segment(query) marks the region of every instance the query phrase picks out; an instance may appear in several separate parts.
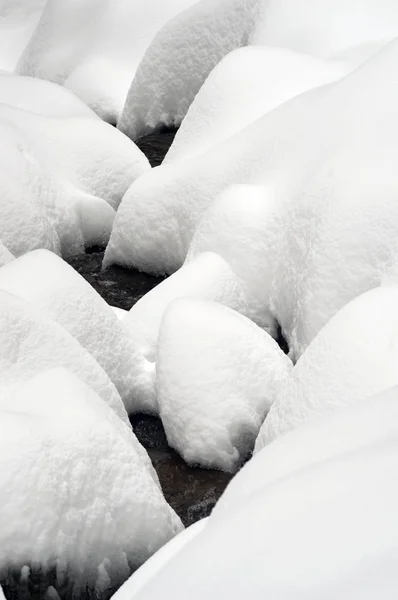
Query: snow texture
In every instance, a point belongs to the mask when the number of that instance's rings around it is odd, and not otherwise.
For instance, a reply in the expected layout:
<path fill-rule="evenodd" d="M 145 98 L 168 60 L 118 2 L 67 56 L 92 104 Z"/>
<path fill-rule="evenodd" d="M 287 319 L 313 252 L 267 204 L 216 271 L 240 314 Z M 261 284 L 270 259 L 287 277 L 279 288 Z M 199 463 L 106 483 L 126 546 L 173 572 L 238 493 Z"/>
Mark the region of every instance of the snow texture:
<path fill-rule="evenodd" d="M 128 577 L 132 569 L 140 565 L 182 528 L 180 520 L 166 502 L 144 461 L 132 432 L 91 389 L 65 370 L 54 370 L 45 372 L 23 384 L 10 395 L 1 397 L 0 442 L 0 488 L 2 500 L 0 512 L 0 564 L 2 571 L 20 568 L 27 564 L 40 567 L 43 571 L 56 570 L 56 583 L 69 593 L 68 597 L 76 597 L 89 586 L 99 594 Z"/>
<path fill-rule="evenodd" d="M 206 525 L 208 518 L 204 518 L 181 532 L 173 538 L 159 550 L 129 578 L 112 598 L 112 600 L 131 600 L 146 583 L 170 560 L 185 547 L 185 545 L 202 532 Z"/>
<path fill-rule="evenodd" d="M 273 484 L 267 486 L 230 511 L 219 512 L 211 516 L 203 532 L 190 542 L 133 596 L 128 600 L 152 600 L 156 598 L 179 600 L 219 600 L 221 591 L 229 600 L 276 598 L 280 600 L 296 600 L 349 598 L 353 600 L 379 600 L 381 591 L 384 600 L 393 600 L 396 596 L 398 577 L 396 566 L 396 539 L 398 523 L 395 517 L 398 492 L 396 473 L 398 465 L 398 446 L 396 432 L 392 436 L 387 433 L 377 442 L 371 442 L 364 447 L 302 470 Z"/>
<path fill-rule="evenodd" d="M 126 315 L 127 315 L 128 311 L 115 306 L 111 306 L 112 309 L 115 314 L 119 320 L 123 320 Z"/>
<path fill-rule="evenodd" d="M 155 389 L 156 358 L 159 330 L 164 313 L 173 300 L 183 297 L 188 297 L 216 301 L 240 312 L 244 312 L 246 308 L 246 302 L 241 289 L 234 275 L 228 265 L 221 257 L 214 253 L 208 252 L 198 256 L 150 291 L 133 306 L 122 322 L 122 326 L 128 330 L 135 346 L 135 353 L 140 355 L 141 376 L 135 381 L 135 394 L 140 403 L 140 409 L 146 412 L 158 413 L 158 408 Z"/>
<path fill-rule="evenodd" d="M 161 418 L 165 429 L 169 445 L 178 451 L 187 463 L 233 472 L 240 466 L 253 449 L 255 440 L 266 415 L 281 386 L 288 377 L 292 364 L 269 334 L 265 332 L 245 317 L 222 305 L 202 300 L 182 298 L 171 303 L 164 315 L 160 329 L 157 356 L 157 395 Z"/>
<path fill-rule="evenodd" d="M 39 20 L 47 0 L 2 0 L 0 7 L 0 70 L 9 71 L 13 71 Z"/>
<path fill-rule="evenodd" d="M 332 412 L 313 417 L 296 429 L 282 436 L 264 448 L 261 436 L 257 439 L 255 457 L 248 462 L 231 482 L 214 509 L 213 514 L 222 516 L 223 512 L 233 510 L 238 507 L 271 483 L 294 474 L 307 467 L 361 448 L 378 441 L 384 437 L 396 435 L 398 430 L 398 388 L 396 387 L 369 398 L 363 398 L 347 406 L 338 408 Z"/>
<path fill-rule="evenodd" d="M 64 367 L 73 373 L 94 390 L 120 417 L 124 421 L 128 423 L 127 415 L 120 397 L 115 387 L 103 370 L 90 354 L 69 334 L 59 325 L 21 299 L 1 289 L 0 291 L 0 391 L 8 390 L 12 392 L 19 384 L 28 380 L 35 375 L 47 369 L 55 367 Z"/>
<path fill-rule="evenodd" d="M 135 388 L 141 376 L 140 371 L 142 360 L 137 351 L 134 338 L 117 318 L 114 312 L 85 279 L 59 257 L 47 250 L 37 250 L 21 257 L 4 266 L 0 271 L 0 288 L 19 296 L 36 307 L 59 324 L 67 331 L 98 361 L 118 390 L 129 412 L 135 409 L 135 401 L 139 402 L 139 397 L 135 395 Z"/>
<path fill-rule="evenodd" d="M 173 16 L 186 7 L 192 5 L 196 0 L 146 0 L 145 3 L 127 0 L 87 0 L 83 3 L 73 0 L 49 0 L 36 30 L 18 64 L 18 70 L 20 74 L 43 78 L 64 85 L 75 93 L 105 120 L 115 124 L 124 104 L 129 87 L 141 59 L 157 31 Z"/>
<path fill-rule="evenodd" d="M 398 285 L 381 287 L 371 290 L 356 298 L 344 307 L 329 321 L 312 342 L 295 366 L 288 381 L 282 388 L 265 421 L 260 434 L 259 446 L 265 445 L 280 435 L 299 426 L 310 417 L 356 401 L 367 395 L 376 393 L 384 389 L 398 384 L 398 375 L 396 367 L 398 356 L 398 348 L 396 341 L 398 334 L 398 317 L 396 309 L 398 298 Z"/>
<path fill-rule="evenodd" d="M 281 105 L 206 153 L 194 158 L 163 165 L 138 179 L 125 195 L 117 214 L 106 256 L 107 263 L 115 262 L 153 272 L 173 272 L 182 264 L 198 225 L 206 210 L 228 186 L 244 183 L 264 185 L 264 223 L 262 227 L 262 256 L 267 257 L 258 296 L 265 299 L 268 289 L 267 309 L 280 324 L 294 360 L 298 358 L 325 323 L 343 306 L 357 295 L 379 284 L 388 266 L 396 261 L 398 214 L 395 199 L 397 191 L 394 161 L 398 137 L 396 114 L 397 94 L 393 76 L 398 56 L 398 39 L 351 74 L 335 83 L 308 91 Z M 243 235 L 237 231 L 236 236 L 239 240 Z"/>
<path fill-rule="evenodd" d="M 3 243 L 0 238 L 0 267 L 1 267 L 15 258 L 13 255 Z"/>
<path fill-rule="evenodd" d="M 213 68 L 231 51 L 247 45 L 274 46 L 324 59 L 334 58 L 356 46 L 369 53 L 369 47 L 378 48 L 398 35 L 397 17 L 398 11 L 395 0 L 368 0 L 351 2 L 349 8 L 344 0 L 319 0 L 315 5 L 313 0 L 201 0 L 169 22 L 157 35 L 148 49 L 133 80 L 119 124 L 120 129 L 134 139 L 161 125 L 179 125 L 185 116 L 193 100 Z"/>

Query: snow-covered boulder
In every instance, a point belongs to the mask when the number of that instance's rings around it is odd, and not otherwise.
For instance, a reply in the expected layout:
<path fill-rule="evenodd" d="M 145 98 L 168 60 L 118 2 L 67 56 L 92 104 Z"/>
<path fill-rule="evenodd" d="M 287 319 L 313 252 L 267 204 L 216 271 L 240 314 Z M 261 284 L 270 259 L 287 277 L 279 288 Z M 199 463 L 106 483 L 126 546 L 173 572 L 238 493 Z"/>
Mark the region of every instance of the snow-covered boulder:
<path fill-rule="evenodd" d="M 373 396 L 364 398 L 329 412 L 313 417 L 296 429 L 281 436 L 271 444 L 264 448 L 260 435 L 256 443 L 255 454 L 231 481 L 211 514 L 222 516 L 223 512 L 237 508 L 268 485 L 296 473 L 305 468 L 359 449 L 367 447 L 385 437 L 395 437 L 398 432 L 398 387 L 394 387 Z"/>
<path fill-rule="evenodd" d="M 396 260 L 398 216 L 395 199 L 397 192 L 394 159 L 398 146 L 398 128 L 395 116 L 398 97 L 394 76 L 398 55 L 397 40 L 354 72 L 335 83 L 308 91 L 283 104 L 206 153 L 185 161 L 176 161 L 153 170 L 134 183 L 124 197 L 117 214 L 106 257 L 108 262 L 119 262 L 153 272 L 171 272 L 181 265 L 204 212 L 227 186 L 244 183 L 264 185 L 265 210 L 269 212 L 263 226 L 263 256 L 267 257 L 263 275 L 262 289 L 271 291 L 266 306 L 281 325 L 293 358 L 297 359 L 322 327 L 341 307 L 357 295 L 379 284 L 387 267 Z M 145 243 L 137 232 L 145 231 Z M 242 236 L 237 227 L 236 237 L 240 240 Z"/>
<path fill-rule="evenodd" d="M 39 20 L 47 0 L 2 0 L 0 7 L 0 70 L 9 71 L 13 71 L 35 28 Z"/>
<path fill-rule="evenodd" d="M 183 121 L 165 158 L 166 163 L 198 156 L 229 137 L 282 103 L 307 90 L 340 78 L 349 70 L 351 64 L 341 60 L 328 61 L 282 48 L 263 46 L 248 46 L 229 53 L 212 71 L 193 101 Z"/>
<path fill-rule="evenodd" d="M 123 320 L 126 315 L 127 315 L 128 311 L 115 306 L 111 306 L 112 310 L 119 320 Z"/>
<path fill-rule="evenodd" d="M 170 446 L 176 449 L 188 463 L 233 472 L 244 461 L 252 450 L 261 425 L 281 386 L 288 377 L 292 364 L 271 336 L 245 317 L 222 305 L 202 300 L 182 298 L 171 303 L 164 315 L 160 329 L 157 354 L 157 396 L 160 414 Z"/>
<path fill-rule="evenodd" d="M 202 532 L 208 522 L 208 518 L 204 518 L 182 531 L 168 542 L 141 566 L 123 585 L 112 597 L 112 600 L 131 600 L 133 597 L 161 568 L 178 553 L 182 551 L 186 544 Z"/>
<path fill-rule="evenodd" d="M 97 118 L 96 114 L 73 93 L 61 86 L 44 80 L 31 77 L 0 73 L 0 103 L 46 116 L 55 117 L 88 117 Z"/>
<path fill-rule="evenodd" d="M 44 370 L 55 367 L 64 367 L 73 373 L 93 389 L 124 421 L 128 422 L 127 415 L 120 397 L 115 387 L 107 375 L 94 358 L 66 331 L 59 325 L 44 314 L 36 310 L 20 298 L 0 289 L 0 391 L 7 389 L 11 391 L 20 383 L 25 381 Z"/>
<path fill-rule="evenodd" d="M 245 312 L 246 304 L 244 296 L 235 276 L 224 259 L 212 252 L 207 252 L 199 255 L 153 289 L 140 299 L 130 310 L 120 325 L 128 330 L 136 352 L 141 356 L 139 364 L 141 372 L 135 383 L 135 393 L 136 401 L 140 403 L 140 408 L 145 411 L 157 413 L 158 409 L 155 390 L 156 358 L 159 330 L 164 313 L 172 301 L 178 298 L 187 297 L 216 301 L 240 312 Z"/>
<path fill-rule="evenodd" d="M 53 586 L 69 597 L 77 597 L 87 588 L 107 599 L 109 590 L 123 582 L 135 567 L 140 565 L 182 528 L 180 520 L 167 503 L 148 465 L 150 459 L 142 454 L 132 432 L 93 391 L 64 369 L 46 372 L 23 384 L 11 394 L 0 398 L 0 488 L 2 500 L 0 510 L 0 569 L 2 573 L 19 571 L 24 565 L 41 571 L 43 580 L 51 571 L 55 576 Z"/>
<path fill-rule="evenodd" d="M 350 56 L 358 62 L 398 35 L 398 7 L 394 0 L 366 0 L 362 2 L 352 2 L 348 8 L 345 0 L 319 0 L 315 6 L 313 0 L 201 0 L 166 24 L 154 39 L 147 51 L 138 69 L 129 91 L 124 109 L 118 127 L 134 139 L 161 125 L 179 125 L 199 90 L 214 67 L 231 51 L 247 45 L 263 45 L 284 48 L 323 59 L 338 57 L 350 50 Z M 360 47 L 353 53 L 353 47 Z"/>
<path fill-rule="evenodd" d="M 125 0 L 87 0 L 83 3 L 72 0 L 49 0 L 36 30 L 18 64 L 19 73 L 49 80 L 64 85 L 73 91 L 105 120 L 115 124 L 124 104 L 129 87 L 139 63 L 156 32 L 173 16 L 197 0 L 146 0 L 145 2 Z"/>
<path fill-rule="evenodd" d="M 280 600 L 306 600 L 310 598 L 364 600 L 394 600 L 398 586 L 398 574 L 396 568 L 396 537 L 398 533 L 398 522 L 395 517 L 398 498 L 398 487 L 395 475 L 398 465 L 398 441 L 395 433 L 357 450 L 303 469 L 264 488 L 229 511 L 221 511 L 211 516 L 204 530 L 189 543 L 128 600 L 152 600 L 157 597 L 178 600 L 219 600 L 221 590 L 224 597 L 230 600 L 276 598 Z"/>
<path fill-rule="evenodd" d="M 398 285 L 378 287 L 359 296 L 344 307 L 327 323 L 312 342 L 296 364 L 289 379 L 282 388 L 263 425 L 260 435 L 259 445 L 265 445 L 280 435 L 299 426 L 310 417 L 359 400 L 367 395 L 374 394 L 384 389 L 398 384 L 398 372 L 396 368 L 398 357 L 398 316 L 396 308 L 398 300 Z"/>
<path fill-rule="evenodd" d="M 1 267 L 15 258 L 13 255 L 4 244 L 0 238 L 0 267 Z"/>
<path fill-rule="evenodd" d="M 37 250 L 20 257 L 0 269 L 0 288 L 18 296 L 37 307 L 43 314 L 48 316 L 58 323 L 76 339 L 100 364 L 117 388 L 128 411 L 135 410 L 139 398 L 136 394 L 135 388 L 141 376 L 143 359 L 138 352 L 133 330 L 131 335 L 118 320 L 114 312 L 85 279 L 70 266 L 55 254 L 45 250 Z"/>

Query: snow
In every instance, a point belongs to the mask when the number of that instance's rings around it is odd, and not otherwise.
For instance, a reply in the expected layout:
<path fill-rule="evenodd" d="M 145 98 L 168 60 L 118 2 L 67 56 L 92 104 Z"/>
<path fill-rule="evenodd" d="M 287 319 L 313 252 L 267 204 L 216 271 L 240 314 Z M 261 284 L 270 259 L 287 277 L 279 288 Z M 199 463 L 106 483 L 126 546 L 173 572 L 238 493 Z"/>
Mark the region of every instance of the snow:
<path fill-rule="evenodd" d="M 244 313 L 246 307 L 246 303 L 241 289 L 234 275 L 226 262 L 218 254 L 207 252 L 199 255 L 153 289 L 140 299 L 130 310 L 122 322 L 122 326 L 128 330 L 134 345 L 135 351 L 140 357 L 140 376 L 135 379 L 135 395 L 140 404 L 140 409 L 146 412 L 158 413 L 158 408 L 155 391 L 156 355 L 159 331 L 164 313 L 173 300 L 183 297 L 188 297 L 216 301 Z"/>
<path fill-rule="evenodd" d="M 282 48 L 263 46 L 248 46 L 229 53 L 212 71 L 195 98 L 182 122 L 171 147 L 165 159 L 166 163 L 199 156 L 284 102 L 307 90 L 340 78 L 348 71 L 351 65 L 341 61 L 328 61 Z"/>
<path fill-rule="evenodd" d="M 36 113 L 44 116 L 55 117 L 90 117 L 95 118 L 96 114 L 90 109 L 70 91 L 56 84 L 44 80 L 10 74 L 0 74 L 0 102 L 21 109 Z"/>
<path fill-rule="evenodd" d="M 179 553 L 134 596 L 134 600 L 143 600 L 163 597 L 178 600 L 219 599 L 221 589 L 224 597 L 235 600 L 245 597 L 255 600 L 276 597 L 281 600 L 293 600 L 349 598 L 355 600 L 375 600 L 381 596 L 387 600 L 395 599 L 398 582 L 396 567 L 396 505 L 398 498 L 398 488 L 395 475 L 398 462 L 398 446 L 395 434 L 358 450 L 305 469 L 268 486 L 234 509 L 211 517 L 203 532 L 184 547 L 184 552 Z"/>
<path fill-rule="evenodd" d="M 3 243 L 0 238 L 0 267 L 14 259 L 13 255 Z"/>
<path fill-rule="evenodd" d="M 201 0 L 166 24 L 153 40 L 143 58 L 130 88 L 122 115 L 118 125 L 130 138 L 135 139 L 162 125 L 179 125 L 185 116 L 192 102 L 214 67 L 232 51 L 247 45 L 272 46 L 283 48 L 322 59 L 332 58 L 356 47 L 361 47 L 358 57 L 378 49 L 398 35 L 397 18 L 398 14 L 396 0 L 369 0 L 352 2 L 348 9 L 345 0 L 321 0 L 314 5 L 314 0 L 220 0 Z"/>
<path fill-rule="evenodd" d="M 116 389 L 104 371 L 89 353 L 70 335 L 59 325 L 53 321 L 46 315 L 36 310 L 23 300 L 5 291 L 0 288 L 0 390 L 14 390 L 18 384 L 26 381 L 35 375 L 47 369 L 54 367 L 64 367 L 70 371 L 95 390 L 102 399 L 126 422 L 128 421 L 124 406 Z"/>
<path fill-rule="evenodd" d="M 3 592 L 1 586 L 0 587 L 0 600 L 6 600 Z"/>
<path fill-rule="evenodd" d="M 49 0 L 44 11 L 40 22 L 18 65 L 18 73 L 50 80 L 64 85 L 75 93 L 104 119 L 115 124 L 122 109 L 131 82 L 141 59 L 155 34 L 172 17 L 196 0 L 148 0 L 144 3 L 127 0 L 90 0 L 80 3 L 73 0 Z"/>
<path fill-rule="evenodd" d="M 116 594 L 112 596 L 112 600 L 131 600 L 136 593 L 170 560 L 185 547 L 185 545 L 202 532 L 206 525 L 208 517 L 195 523 L 181 532 L 173 538 L 159 550 L 143 565 L 132 575 L 128 581 L 123 584 Z"/>
<path fill-rule="evenodd" d="M 392 285 L 375 288 L 359 296 L 345 306 L 326 324 L 301 357 L 292 371 L 290 378 L 282 388 L 265 421 L 261 433 L 261 445 L 265 445 L 280 435 L 299 426 L 310 417 L 356 401 L 367 395 L 374 394 L 386 388 L 398 384 L 398 376 L 396 366 L 398 348 L 395 340 L 398 334 L 398 320 L 396 308 L 398 297 L 398 286 Z"/>
<path fill-rule="evenodd" d="M 374 396 L 363 398 L 349 405 L 337 408 L 332 412 L 313 417 L 296 429 L 280 437 L 265 448 L 261 436 L 257 439 L 254 459 L 250 460 L 232 480 L 213 511 L 215 518 L 238 507 L 267 486 L 278 480 L 285 478 L 305 468 L 362 448 L 383 438 L 396 435 L 398 426 L 398 388 L 394 387 Z"/>
<path fill-rule="evenodd" d="M 179 452 L 187 463 L 233 472 L 240 466 L 252 450 L 261 425 L 280 387 L 288 377 L 292 364 L 269 334 L 265 332 L 245 317 L 222 305 L 202 300 L 182 298 L 171 303 L 164 315 L 160 329 L 157 356 L 157 395 L 160 413 L 169 445 Z"/>
<path fill-rule="evenodd" d="M 39 20 L 47 0 L 7 0 L 2 0 L 0 7 L 0 70 L 9 71 L 13 71 L 21 54 L 28 42 Z"/>
<path fill-rule="evenodd" d="M 397 100 L 393 77 L 398 53 L 398 40 L 394 42 L 351 74 L 335 83 L 308 91 L 281 105 L 206 153 L 194 158 L 163 165 L 140 178 L 128 190 L 118 210 L 106 256 L 108 263 L 115 262 L 156 273 L 173 272 L 183 263 L 198 225 L 205 212 L 229 186 L 242 183 L 262 185 L 264 189 L 264 224 L 262 228 L 262 256 L 267 257 L 262 276 L 263 297 L 270 291 L 267 307 L 281 326 L 294 360 L 298 358 L 325 323 L 345 304 L 359 294 L 379 284 L 387 266 L 395 261 L 397 233 L 396 181 L 393 162 L 398 136 L 395 117 Z M 245 234 L 237 233 L 237 240 Z"/>
<path fill-rule="evenodd" d="M 119 320 L 122 320 L 127 315 L 128 311 L 115 306 L 111 306 L 112 309 L 115 314 Z"/>
<path fill-rule="evenodd" d="M 136 386 L 141 376 L 141 364 L 143 360 L 138 353 L 135 339 L 116 317 L 114 312 L 84 278 L 58 256 L 46 250 L 37 250 L 20 257 L 0 269 L 0 288 L 19 296 L 28 302 L 33 304 L 43 313 L 58 323 L 76 339 L 100 364 L 117 388 L 129 412 L 135 409 L 140 400 L 135 391 Z"/>
<path fill-rule="evenodd" d="M 66 587 L 68 594 L 77 596 L 89 586 L 99 595 L 110 587 L 121 583 L 128 575 L 182 528 L 180 520 L 168 505 L 137 448 L 133 433 L 99 398 L 93 391 L 67 371 L 59 369 L 45 372 L 23 384 L 10 395 L 1 397 L 0 442 L 0 483 L 2 502 L 0 536 L 0 564 L 2 568 L 19 569 L 27 564 L 46 570 L 56 568 L 57 578 L 55 586 Z"/>

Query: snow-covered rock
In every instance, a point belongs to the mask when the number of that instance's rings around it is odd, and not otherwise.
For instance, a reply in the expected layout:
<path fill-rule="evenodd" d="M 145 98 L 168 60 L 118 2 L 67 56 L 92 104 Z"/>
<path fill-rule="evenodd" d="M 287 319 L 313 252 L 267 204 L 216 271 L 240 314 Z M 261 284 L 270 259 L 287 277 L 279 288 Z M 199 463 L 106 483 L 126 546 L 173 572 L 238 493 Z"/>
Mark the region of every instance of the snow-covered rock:
<path fill-rule="evenodd" d="M 140 378 L 143 360 L 138 352 L 134 336 L 134 328 L 132 336 L 119 321 L 113 311 L 88 282 L 58 256 L 46 250 L 37 250 L 20 257 L 0 269 L 0 288 L 19 296 L 36 307 L 59 324 L 75 338 L 98 361 L 118 390 L 128 411 L 134 410 L 139 399 L 136 395 L 135 388 Z"/>
<path fill-rule="evenodd" d="M 394 387 L 373 396 L 361 399 L 344 407 L 337 408 L 332 412 L 313 417 L 296 429 L 280 437 L 265 448 L 261 436 L 257 439 L 254 457 L 247 463 L 231 481 L 211 514 L 222 516 L 223 512 L 237 508 L 269 484 L 287 477 L 307 467 L 365 447 L 378 441 L 384 437 L 395 437 L 398 431 L 398 387 Z"/>
<path fill-rule="evenodd" d="M 281 386 L 288 377 L 292 364 L 271 336 L 242 315 L 222 305 L 202 300 L 182 298 L 171 303 L 164 315 L 160 329 L 157 354 L 157 395 L 160 414 L 170 446 L 177 450 L 188 463 L 233 472 L 244 461 L 252 450 L 261 425 Z"/>
<path fill-rule="evenodd" d="M 11 74 L 4 74 L 0 73 L 0 103 L 46 116 L 55 117 L 91 117 L 96 118 L 96 114 L 90 109 L 78 98 L 73 93 L 59 85 L 39 79 Z"/>
<path fill-rule="evenodd" d="M 165 158 L 165 163 L 172 162 L 197 156 L 207 151 L 282 103 L 307 90 L 340 78 L 348 71 L 351 65 L 343 61 L 324 60 L 282 48 L 263 46 L 248 46 L 229 53 L 212 71 L 195 98 L 182 122 L 171 147 Z"/>
<path fill-rule="evenodd" d="M 0 585 L 0 600 L 6 600 L 2 589 Z"/>
<path fill-rule="evenodd" d="M 40 568 L 44 574 L 54 568 L 56 575 L 55 588 L 59 587 L 71 597 L 91 587 L 100 595 L 127 578 L 133 568 L 140 565 L 182 528 L 180 520 L 166 502 L 142 455 L 132 432 L 95 393 L 67 371 L 53 370 L 44 373 L 22 385 L 10 395 L 1 397 L 0 404 L 0 488 L 2 501 L 0 509 L 0 567 L 3 573 L 6 569 L 17 570 L 26 565 Z"/>
<path fill-rule="evenodd" d="M 140 366 L 141 372 L 135 383 L 135 395 L 143 410 L 158 413 L 158 408 L 155 391 L 156 355 L 159 330 L 164 313 L 172 301 L 178 298 L 187 297 L 209 300 L 221 303 L 240 312 L 246 312 L 246 302 L 244 296 L 235 276 L 224 259 L 212 252 L 207 252 L 199 255 L 153 289 L 144 296 L 132 307 L 120 326 L 128 330 L 136 350 L 141 358 Z"/>
<path fill-rule="evenodd" d="M 398 35 L 398 7 L 394 0 L 366 0 L 362 2 L 352 2 L 348 8 L 344 0 L 319 0 L 315 6 L 312 0 L 201 0 L 166 24 L 154 39 L 141 62 L 131 86 L 119 124 L 120 128 L 133 139 L 161 125 L 179 125 L 193 100 L 213 68 L 231 51 L 246 45 L 265 45 L 288 49 L 323 59 L 338 57 L 354 47 L 360 48 L 350 55 L 358 60 L 380 47 Z"/>
<path fill-rule="evenodd" d="M 119 320 L 122 320 L 127 315 L 128 311 L 115 306 L 111 306 L 112 309 L 115 314 Z"/>
<path fill-rule="evenodd" d="M 292 370 L 290 378 L 282 388 L 263 425 L 260 435 L 259 445 L 265 445 L 280 435 L 297 427 L 310 417 L 359 400 L 367 395 L 374 394 L 384 389 L 398 384 L 398 373 L 396 367 L 398 356 L 398 316 L 396 308 L 398 300 L 398 285 L 378 287 L 359 296 L 344 307 L 326 324 L 309 346 Z"/>
<path fill-rule="evenodd" d="M 204 518 L 182 531 L 161 548 L 134 573 L 112 597 L 112 600 L 131 600 L 146 583 L 170 560 L 183 549 L 185 545 L 202 532 L 206 525 L 208 518 Z"/>
<path fill-rule="evenodd" d="M 64 367 L 73 373 L 93 389 L 124 421 L 128 423 L 127 415 L 120 397 L 115 387 L 105 372 L 89 353 L 66 331 L 59 325 L 21 299 L 1 289 L 0 291 L 0 391 L 8 390 L 12 391 L 21 383 L 28 380 L 36 374 L 53 367 Z"/>
<path fill-rule="evenodd" d="M 47 0 L 2 0 L 0 7 L 0 70 L 9 71 L 13 71 L 39 20 Z"/>
<path fill-rule="evenodd" d="M 230 600 L 276 598 L 280 600 L 306 600 L 310 598 L 364 600 L 394 600 L 398 586 L 398 574 L 396 568 L 396 536 L 398 532 L 398 522 L 395 516 L 398 493 L 396 474 L 398 463 L 398 441 L 395 433 L 355 451 L 301 470 L 266 487 L 232 510 L 213 513 L 203 531 L 190 542 L 140 589 L 127 600 L 152 600 L 156 598 L 179 600 L 219 600 L 221 590 L 224 597 Z"/>
<path fill-rule="evenodd" d="M 83 4 L 74 0 L 49 0 L 37 28 L 18 65 L 18 71 L 23 74 L 50 80 L 64 85 L 73 91 L 105 120 L 115 124 L 124 104 L 129 87 L 139 63 L 156 32 L 173 16 L 197 0 L 146 0 L 145 3 L 127 0 L 86 0 Z"/>
<path fill-rule="evenodd" d="M 229 185 L 244 183 L 263 184 L 265 209 L 268 213 L 263 226 L 263 256 L 267 256 L 262 285 L 263 291 L 270 290 L 267 307 L 281 325 L 293 358 L 297 359 L 322 327 L 341 307 L 357 295 L 379 284 L 387 267 L 396 260 L 398 214 L 395 199 L 397 192 L 394 158 L 398 143 L 398 128 L 395 116 L 398 94 L 393 82 L 398 55 L 397 40 L 351 74 L 335 83 L 308 91 L 283 104 L 208 152 L 194 158 L 163 165 L 137 180 L 125 195 L 117 214 L 107 253 L 107 262 L 117 262 L 153 272 L 171 272 L 181 265 L 204 212 Z M 145 231 L 145 241 L 138 234 Z M 269 203 L 276 208 L 268 211 Z M 242 238 L 238 228 L 236 238 Z"/>
<path fill-rule="evenodd" d="M 0 267 L 1 267 L 15 258 L 13 255 L 4 244 L 0 238 Z"/>

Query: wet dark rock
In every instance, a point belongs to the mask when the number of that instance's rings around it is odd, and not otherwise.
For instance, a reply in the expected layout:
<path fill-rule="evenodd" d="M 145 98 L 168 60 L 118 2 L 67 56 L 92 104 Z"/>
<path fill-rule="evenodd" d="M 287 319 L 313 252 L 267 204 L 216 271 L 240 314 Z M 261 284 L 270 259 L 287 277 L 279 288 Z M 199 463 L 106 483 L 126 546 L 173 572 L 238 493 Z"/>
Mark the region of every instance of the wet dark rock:
<path fill-rule="evenodd" d="M 164 128 L 134 141 L 136 144 L 147 157 L 152 167 L 160 166 L 168 150 L 172 143 L 177 132 L 177 129 L 168 128 Z"/>

